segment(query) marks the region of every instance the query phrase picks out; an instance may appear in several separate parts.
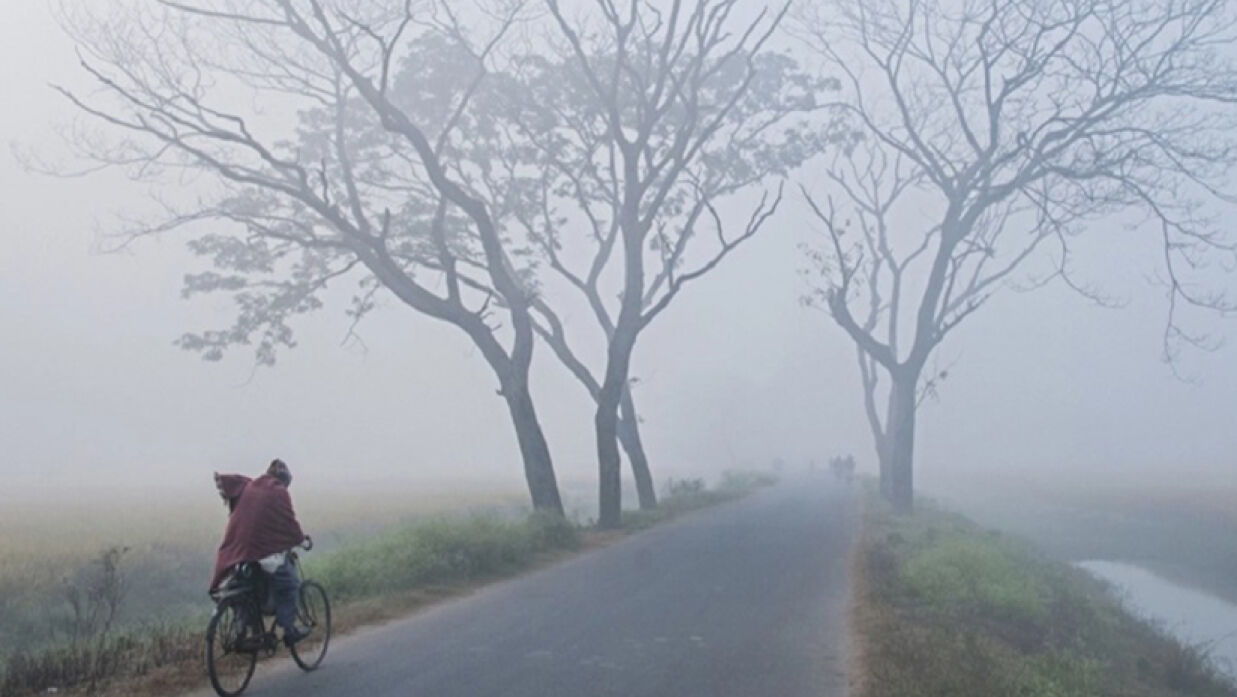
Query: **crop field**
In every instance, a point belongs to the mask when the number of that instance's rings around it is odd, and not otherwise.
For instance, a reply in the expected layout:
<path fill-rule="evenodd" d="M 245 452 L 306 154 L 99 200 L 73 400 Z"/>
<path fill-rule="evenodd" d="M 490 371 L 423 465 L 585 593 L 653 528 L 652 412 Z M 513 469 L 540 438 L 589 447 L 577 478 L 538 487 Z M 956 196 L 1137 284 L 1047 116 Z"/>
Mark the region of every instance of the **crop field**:
<path fill-rule="evenodd" d="M 115 550 L 121 597 L 113 621 L 116 626 L 198 619 L 211 607 L 204 591 L 227 514 L 209 489 L 199 496 L 158 495 L 147 501 L 138 497 L 6 504 L 0 507 L 0 655 L 62 641 L 83 629 L 85 606 L 74 612 L 73 598 L 76 593 L 82 606 L 89 588 L 100 583 L 101 561 L 108 550 Z M 352 492 L 328 497 L 309 491 L 294 493 L 298 514 L 306 531 L 313 535 L 318 548 L 309 558 L 369 537 L 382 530 L 427 519 L 466 516 L 479 513 L 511 518 L 526 512 L 526 495 L 519 490 L 487 491 L 422 491 L 410 495 L 391 492 Z"/>

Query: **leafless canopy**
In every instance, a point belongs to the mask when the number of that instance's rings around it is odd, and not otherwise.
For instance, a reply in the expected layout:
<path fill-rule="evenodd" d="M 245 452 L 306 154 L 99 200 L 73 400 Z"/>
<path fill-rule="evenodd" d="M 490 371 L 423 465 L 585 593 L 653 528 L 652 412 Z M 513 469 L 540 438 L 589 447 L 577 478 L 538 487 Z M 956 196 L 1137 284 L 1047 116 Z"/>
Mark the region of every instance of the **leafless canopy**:
<path fill-rule="evenodd" d="M 1150 224 L 1162 240 L 1162 266 L 1169 307 L 1164 342 L 1166 356 L 1173 357 L 1182 341 L 1199 344 L 1205 339 L 1179 328 L 1182 305 L 1231 312 L 1235 305 L 1196 273 L 1215 263 L 1232 264 L 1235 247 L 1214 216 L 1234 200 L 1226 191 L 1236 153 L 1234 14 L 1223 0 L 969 0 L 948 3 L 896 0 L 842 1 L 806 5 L 796 24 L 799 33 L 847 82 L 846 108 L 867 139 L 852 157 L 836 158 L 825 170 L 830 195 L 811 192 L 810 202 L 829 235 L 827 244 L 813 252 L 823 282 L 816 297 L 861 348 L 866 374 L 879 367 L 919 374 L 933 349 L 1031 260 L 1052 259 L 1053 271 L 1026 279 L 1033 283 L 1058 278 L 1094 299 L 1104 299 L 1072 274 L 1070 241 L 1100 220 L 1144 229 Z"/>
<path fill-rule="evenodd" d="M 207 201 L 166 197 L 165 219 L 134 225 L 125 239 L 191 226 L 193 249 L 212 260 L 215 270 L 187 276 L 185 294 L 212 291 L 233 292 L 240 309 L 234 327 L 184 336 L 182 344 L 217 359 L 228 346 L 256 341 L 259 362 L 273 362 L 277 348 L 293 344 L 288 318 L 320 306 L 319 292 L 332 280 L 360 270 L 361 287 L 351 311 L 358 319 L 373 307 L 376 288 L 385 288 L 422 313 L 459 324 L 498 358 L 505 352 L 495 339 L 489 315 L 492 296 L 509 305 L 526 306 L 532 297 L 501 233 L 501 218 L 518 192 L 512 167 L 500 160 L 483 169 L 471 156 L 500 136 L 482 130 L 475 103 L 499 39 L 520 19 L 520 4 L 490 5 L 492 22 L 468 32 L 444 2 L 251 2 L 239 0 L 184 4 L 167 0 L 159 8 L 113 7 L 97 15 L 81 7 L 65 11 L 66 24 L 78 37 L 83 66 L 100 88 L 91 94 L 62 90 L 81 110 L 128 135 L 123 140 L 79 139 L 85 155 L 101 163 L 128 166 L 135 176 L 164 182 L 169 174 L 210 175 L 218 194 Z M 471 284 L 466 268 L 486 282 Z M 245 113 L 224 107 L 241 103 Z"/>
<path fill-rule="evenodd" d="M 641 328 L 664 310 L 685 285 L 704 275 L 763 226 L 782 199 L 780 187 L 768 191 L 743 222 L 729 225 L 717 207 L 726 196 L 784 174 L 812 153 L 825 138 L 792 118 L 821 108 L 816 95 L 837 85 L 805 75 L 788 57 L 762 50 L 786 9 L 763 9 L 744 19 L 737 0 L 616 3 L 610 0 L 588 3 L 589 13 L 549 0 L 546 4 L 560 32 L 555 56 L 527 56 L 522 62 L 518 127 L 554 175 L 545 188 L 546 206 L 521 220 L 551 269 L 586 297 L 606 335 L 613 335 L 617 312 L 606 305 L 600 288 L 607 270 L 616 267 L 615 248 L 636 250 L 619 267 L 624 295 L 632 294 Z M 563 250 L 580 240 L 590 249 L 586 265 L 574 265 Z M 581 221 L 588 237 L 581 240 L 563 233 L 567 220 Z M 557 323 L 544 307 L 551 328 Z"/>

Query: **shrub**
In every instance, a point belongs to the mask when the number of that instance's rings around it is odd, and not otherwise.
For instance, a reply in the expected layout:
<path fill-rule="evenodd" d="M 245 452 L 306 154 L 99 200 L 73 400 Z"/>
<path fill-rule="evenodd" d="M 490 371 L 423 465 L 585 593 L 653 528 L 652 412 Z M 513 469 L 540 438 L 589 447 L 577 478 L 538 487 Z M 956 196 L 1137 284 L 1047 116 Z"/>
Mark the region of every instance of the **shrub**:
<path fill-rule="evenodd" d="M 573 524 L 560 517 L 547 514 L 535 514 L 522 521 L 513 521 L 487 516 L 458 520 L 443 519 L 406 526 L 307 562 L 306 573 L 323 583 L 334 596 L 340 599 L 364 597 L 386 592 L 498 576 L 529 564 L 537 554 L 558 549 L 569 549 L 578 545 L 578 532 Z"/>
<path fill-rule="evenodd" d="M 575 549 L 579 547 L 580 541 L 580 530 L 578 526 L 562 516 L 546 512 L 534 512 L 528 519 L 527 523 L 535 546 L 539 551 L 545 551 L 561 549 Z"/>
<path fill-rule="evenodd" d="M 956 536 L 931 545 L 911 557 L 901 569 L 901 580 L 910 591 L 926 602 L 938 608 L 955 612 L 992 613 L 1010 620 L 1038 623 L 1047 616 L 1046 594 L 1033 573 L 1029 573 L 1028 560 L 998 541 L 972 537 Z"/>
<path fill-rule="evenodd" d="M 668 497 L 675 497 L 688 496 L 703 493 L 706 489 L 705 481 L 701 478 L 678 479 L 669 478 L 667 482 L 665 490 Z"/>
<path fill-rule="evenodd" d="M 77 641 L 28 652 L 18 652 L 9 657 L 0 676 L 0 696 L 9 697 L 49 692 L 78 685 L 95 685 L 120 676 L 140 676 L 165 665 L 200 660 L 202 648 L 201 626 L 195 625 L 154 625 L 136 628 L 114 635 L 87 642 Z"/>

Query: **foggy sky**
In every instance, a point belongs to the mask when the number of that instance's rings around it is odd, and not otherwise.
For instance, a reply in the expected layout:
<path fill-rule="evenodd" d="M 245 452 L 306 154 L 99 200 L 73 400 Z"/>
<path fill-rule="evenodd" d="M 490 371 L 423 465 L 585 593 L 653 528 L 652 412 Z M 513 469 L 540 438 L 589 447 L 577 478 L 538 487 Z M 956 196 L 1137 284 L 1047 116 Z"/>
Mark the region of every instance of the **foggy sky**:
<path fill-rule="evenodd" d="M 182 275 L 197 265 L 176 235 L 138 245 L 124 254 L 103 255 L 94 251 L 115 213 L 142 207 L 146 193 L 114 171 L 65 181 L 27 173 L 6 149 L 0 156 L 0 474 L 6 482 L 39 487 L 71 483 L 79 493 L 144 487 L 153 478 L 170 486 L 206 486 L 211 469 L 255 471 L 273 456 L 288 459 L 303 484 L 500 480 L 521 487 L 519 452 L 492 372 L 460 332 L 390 300 L 359 328 L 366 348 L 340 345 L 349 324 L 340 302 L 295 324 L 300 344 L 272 369 L 256 370 L 243 347 L 221 363 L 206 363 L 171 344 L 181 333 L 230 323 L 230 300 L 222 296 L 184 301 L 179 298 Z M 938 401 L 924 407 L 919 426 L 917 469 L 924 481 L 970 471 L 1092 478 L 1113 473 L 1171 481 L 1184 475 L 1237 484 L 1234 406 L 1237 393 L 1237 348 L 1184 354 L 1182 369 L 1199 383 L 1177 381 L 1160 360 L 1165 307 L 1161 289 L 1147 284 L 1155 269 L 1156 241 L 1112 224 L 1080 248 L 1076 270 L 1129 303 L 1121 311 L 1098 308 L 1059 285 L 1032 293 L 1004 293 L 959 329 L 938 352 L 940 364 L 954 364 Z M 823 313 L 801 307 L 803 259 L 796 245 L 811 236 L 812 218 L 793 201 L 761 234 L 679 298 L 641 337 L 632 368 L 655 478 L 766 464 L 777 456 L 795 464 L 854 451 L 863 469 L 875 467 L 871 439 L 861 406 L 854 347 Z M 46 84 L 82 85 L 73 52 L 40 2 L 6 3 L 0 27 L 0 134 L 52 156 L 66 152 L 53 127 L 77 116 Z M 592 402 L 543 345 L 536 347 L 533 393 L 562 480 L 595 481 Z M 581 308 L 563 317 L 589 336 L 596 330 Z M 1231 327 L 1213 319 L 1214 331 L 1232 334 Z M 794 179 L 813 184 L 810 167 Z"/>

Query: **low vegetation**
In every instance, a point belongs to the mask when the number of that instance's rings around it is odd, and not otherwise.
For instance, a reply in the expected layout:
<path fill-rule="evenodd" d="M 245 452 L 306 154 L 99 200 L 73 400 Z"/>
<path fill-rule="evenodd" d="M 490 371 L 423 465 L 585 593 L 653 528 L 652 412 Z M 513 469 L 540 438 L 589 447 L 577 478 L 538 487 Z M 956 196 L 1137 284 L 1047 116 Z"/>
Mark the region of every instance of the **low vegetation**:
<path fill-rule="evenodd" d="M 0 668 L 11 653 L 66 645 L 89 630 L 89 615 L 74 612 L 71 594 L 83 596 L 90 585 L 103 581 L 98 576 L 107 550 L 123 550 L 118 570 L 125 601 L 109 613 L 113 630 L 150 624 L 200 623 L 216 547 L 226 521 L 226 511 L 215 494 L 208 475 L 200 487 L 168 490 L 145 502 L 134 494 L 76 500 L 69 507 L 48 505 L 49 498 L 29 501 L 0 500 Z M 308 558 L 315 558 L 355 544 L 396 527 L 443 519 L 462 519 L 481 514 L 519 520 L 527 506 L 519 490 L 472 488 L 463 492 L 448 489 L 445 485 L 420 486 L 416 495 L 356 486 L 345 492 L 311 484 L 293 494 L 304 528 L 312 533 L 319 548 Z M 94 622 L 99 623 L 105 616 L 96 610 Z"/>
<path fill-rule="evenodd" d="M 443 517 L 401 524 L 323 552 L 306 555 L 304 573 L 325 585 L 337 607 L 337 625 L 344 628 L 391 617 L 494 579 L 509 576 L 595 542 L 589 528 L 543 512 L 520 518 L 499 512 Z M 75 577 L 79 594 L 64 590 L 65 598 L 77 597 L 82 630 L 67 634 L 62 628 L 44 634 L 60 638 L 11 651 L 0 666 L 0 697 L 22 697 L 51 691 L 93 693 L 110 688 L 108 694 L 171 693 L 199 682 L 206 600 L 192 613 L 116 626 L 110 624 L 131 580 L 123 568 L 124 548 L 109 548 Z M 716 488 L 707 488 L 702 480 L 670 481 L 658 511 L 629 514 L 629 530 L 639 530 L 682 513 L 738 497 L 773 481 L 767 475 L 727 474 Z M 74 613 L 70 602 L 55 616 Z"/>
<path fill-rule="evenodd" d="M 1185 646 L 1125 611 L 1107 587 L 1084 572 L 1049 558 L 1021 541 L 979 527 L 964 518 L 925 506 L 911 517 L 893 516 L 874 495 L 867 502 L 863 533 L 858 550 L 856 624 L 860 635 L 861 697 L 1171 697 L 1233 697 L 1237 687 L 1222 676 L 1201 648 Z"/>
<path fill-rule="evenodd" d="M 726 471 L 715 488 L 708 488 L 702 479 L 697 478 L 670 480 L 665 485 L 665 495 L 657 509 L 642 511 L 629 511 L 624 513 L 623 526 L 628 530 L 642 530 L 663 521 L 693 510 L 739 498 L 755 489 L 770 485 L 777 480 L 773 474 L 749 471 Z"/>
<path fill-rule="evenodd" d="M 1108 559 L 1132 563 L 1180 583 L 1237 603 L 1237 554 L 1217 548 L 1216 541 L 1237 537 L 1237 490 L 1230 484 L 1185 478 L 1173 485 L 1153 485 L 1142 482 L 1076 485 L 1070 486 L 1034 481 L 1019 481 L 1015 493 L 1007 482 L 980 482 L 984 492 L 951 483 L 949 505 L 981 522 L 1027 538 L 1060 558 L 1079 560 Z"/>
<path fill-rule="evenodd" d="M 513 522 L 489 515 L 459 520 L 439 520 L 397 528 L 367 541 L 349 546 L 332 554 L 309 560 L 305 566 L 306 575 L 317 580 L 330 590 L 333 598 L 344 601 L 421 587 L 498 578 L 529 566 L 544 553 L 578 548 L 580 541 L 580 528 L 561 517 L 538 513 L 522 521 Z"/>

